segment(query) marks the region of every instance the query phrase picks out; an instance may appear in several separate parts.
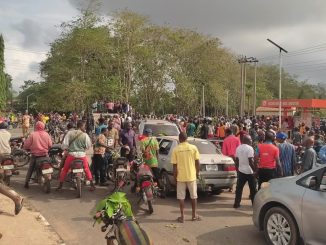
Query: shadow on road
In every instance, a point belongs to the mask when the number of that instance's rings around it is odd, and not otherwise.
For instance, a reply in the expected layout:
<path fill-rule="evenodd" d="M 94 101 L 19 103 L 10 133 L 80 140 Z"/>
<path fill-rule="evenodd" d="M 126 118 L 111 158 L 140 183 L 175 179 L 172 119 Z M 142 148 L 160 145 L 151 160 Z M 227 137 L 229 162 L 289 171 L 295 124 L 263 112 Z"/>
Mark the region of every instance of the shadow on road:
<path fill-rule="evenodd" d="M 244 226 L 237 226 L 227 227 L 209 232 L 198 236 L 197 239 L 197 244 L 200 245 L 245 245 L 249 244 L 254 245 L 262 245 L 266 244 L 264 238 L 263 233 L 259 232 L 253 225 L 246 225 Z M 251 236 L 247 236 L 248 233 Z"/>

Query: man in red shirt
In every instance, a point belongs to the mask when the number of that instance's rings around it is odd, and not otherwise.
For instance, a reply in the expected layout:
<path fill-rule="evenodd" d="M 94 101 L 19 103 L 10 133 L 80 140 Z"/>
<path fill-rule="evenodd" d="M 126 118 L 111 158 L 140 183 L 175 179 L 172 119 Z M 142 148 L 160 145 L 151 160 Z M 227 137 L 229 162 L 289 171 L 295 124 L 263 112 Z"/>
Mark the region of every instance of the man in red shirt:
<path fill-rule="evenodd" d="M 225 131 L 226 137 L 224 140 L 222 150 L 223 155 L 231 157 L 235 162 L 236 149 L 241 143 L 240 144 L 240 139 L 234 135 L 232 130 L 231 128 L 227 128 Z"/>
<path fill-rule="evenodd" d="M 262 183 L 264 182 L 268 182 L 268 181 L 277 177 L 277 171 L 280 177 L 281 175 L 282 177 L 282 167 L 280 163 L 279 156 L 279 148 L 273 144 L 273 143 L 275 139 L 275 134 L 273 131 L 269 130 L 265 133 L 265 139 L 264 143 L 258 145 L 258 150 L 257 154 L 259 159 L 258 170 L 258 174 L 259 178 L 258 183 L 258 189 L 260 189 Z"/>

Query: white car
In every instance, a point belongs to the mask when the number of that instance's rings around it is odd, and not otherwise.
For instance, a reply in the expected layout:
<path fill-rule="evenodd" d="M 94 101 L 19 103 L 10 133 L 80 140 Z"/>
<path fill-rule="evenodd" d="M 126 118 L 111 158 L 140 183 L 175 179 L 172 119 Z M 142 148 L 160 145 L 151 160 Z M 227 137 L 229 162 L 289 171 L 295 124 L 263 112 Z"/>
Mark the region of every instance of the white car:
<path fill-rule="evenodd" d="M 188 142 L 194 145 L 198 148 L 200 155 L 200 174 L 204 180 L 197 183 L 198 191 L 203 191 L 218 195 L 225 189 L 231 188 L 236 182 L 237 177 L 236 168 L 233 159 L 222 154 L 212 143 L 207 140 L 195 138 L 188 138 Z M 158 137 L 159 145 L 159 162 L 158 166 L 160 169 L 162 186 L 167 194 L 175 189 L 176 183 L 173 174 L 173 167 L 171 163 L 171 157 L 173 149 L 177 146 L 179 142 L 178 137 Z"/>
<path fill-rule="evenodd" d="M 143 134 L 145 129 L 149 128 L 152 130 L 153 136 L 178 136 L 180 132 L 178 126 L 175 124 L 165 120 L 155 120 L 149 119 L 151 120 L 144 120 L 140 122 L 139 129 L 139 134 Z"/>

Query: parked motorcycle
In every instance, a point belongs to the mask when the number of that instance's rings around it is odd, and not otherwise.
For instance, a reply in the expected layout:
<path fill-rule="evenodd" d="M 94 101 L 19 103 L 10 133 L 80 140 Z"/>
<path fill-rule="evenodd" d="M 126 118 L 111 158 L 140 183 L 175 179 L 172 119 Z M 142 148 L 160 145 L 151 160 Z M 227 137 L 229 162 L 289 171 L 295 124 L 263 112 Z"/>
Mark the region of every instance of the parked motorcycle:
<path fill-rule="evenodd" d="M 49 157 L 37 157 L 36 160 L 36 179 L 39 184 L 43 189 L 45 193 L 50 193 L 51 191 L 51 183 L 53 171 L 51 160 Z"/>
<path fill-rule="evenodd" d="M 126 194 L 121 192 L 115 192 L 107 198 L 99 202 L 96 207 L 96 213 L 93 218 L 95 219 L 94 226 L 95 222 L 102 223 L 103 221 L 104 225 L 100 228 L 102 232 L 106 232 L 108 229 L 108 232 L 105 237 L 107 241 L 107 245 L 119 244 L 128 245 L 126 244 L 148 245 L 152 244 L 151 240 L 144 230 L 140 227 L 138 223 L 135 219 L 132 212 L 130 203 L 126 197 Z"/>
<path fill-rule="evenodd" d="M 303 166 L 302 161 L 304 153 L 304 147 L 300 145 L 296 145 L 295 147 L 296 153 L 296 163 L 295 168 L 294 170 L 295 174 L 300 175 L 303 171 Z"/>
<path fill-rule="evenodd" d="M 29 152 L 23 149 L 24 141 L 24 137 L 13 137 L 10 139 L 11 153 L 11 154 L 16 166 L 18 167 L 22 167 L 28 164 L 30 160 L 31 156 Z"/>
<path fill-rule="evenodd" d="M 15 167 L 13 159 L 11 156 L 5 156 L 2 160 L 0 164 L 0 181 L 7 185 L 8 186 L 10 186 L 10 180 L 13 173 Z"/>

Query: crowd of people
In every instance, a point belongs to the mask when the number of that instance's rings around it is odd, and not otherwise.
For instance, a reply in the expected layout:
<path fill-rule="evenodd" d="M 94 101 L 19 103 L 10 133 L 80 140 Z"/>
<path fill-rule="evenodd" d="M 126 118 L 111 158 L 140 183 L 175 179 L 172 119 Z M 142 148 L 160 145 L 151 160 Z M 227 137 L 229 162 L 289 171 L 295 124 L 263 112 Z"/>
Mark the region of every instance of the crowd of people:
<path fill-rule="evenodd" d="M 25 188 L 29 188 L 29 183 L 32 173 L 35 168 L 35 159 L 41 156 L 46 156 L 52 144 L 51 138 L 46 130 L 48 124 L 66 122 L 68 128 L 62 143 L 65 154 L 59 178 L 58 190 L 62 189 L 65 177 L 70 168 L 71 162 L 76 158 L 83 159 L 85 174 L 90 183 L 90 191 L 95 190 L 96 185 L 105 186 L 109 185 L 107 171 L 110 155 L 114 149 L 121 148 L 120 154 L 132 161 L 137 153 L 136 141 L 140 142 L 140 151 L 146 165 L 150 167 L 157 182 L 160 187 L 158 163 L 159 144 L 150 129 L 145 130 L 144 135 L 136 136 L 138 123 L 142 120 L 151 119 L 164 119 L 177 124 L 180 130 L 180 146 L 174 150 L 172 157 L 172 164 L 174 164 L 174 174 L 177 181 L 177 197 L 180 202 L 181 215 L 177 221 L 184 222 L 184 210 L 185 188 L 189 189 L 191 195 L 193 211 L 192 220 L 200 220 L 196 210 L 197 190 L 194 183 L 199 176 L 199 155 L 198 150 L 186 143 L 188 137 L 198 137 L 204 139 L 219 139 L 223 144 L 221 148 L 223 154 L 232 158 L 236 165 L 238 176 L 235 194 L 234 208 L 240 207 L 241 199 L 244 185 L 248 182 L 250 190 L 250 197 L 252 201 L 261 184 L 274 178 L 295 175 L 295 169 L 298 164 L 298 154 L 297 147 L 304 146 L 304 152 L 302 158 L 302 171 L 307 171 L 317 166 L 318 153 L 321 163 L 326 162 L 326 149 L 324 138 L 326 129 L 324 125 L 308 128 L 302 123 L 297 127 L 291 128 L 286 121 L 278 128 L 278 117 L 237 117 L 232 118 L 222 117 L 184 117 L 173 115 L 158 117 L 151 115 L 140 116 L 136 114 L 118 113 L 105 116 L 101 115 L 95 123 L 93 115 L 80 115 L 72 112 L 67 118 L 64 114 L 52 113 L 33 116 L 26 113 L 21 117 L 23 134 L 27 138 L 23 147 L 31 151 L 32 156 L 25 182 Z M 8 145 L 7 119 L 3 118 L 0 123 L 1 129 L 0 155 L 9 154 Z M 13 199 L 16 205 L 16 214 L 21 208 L 23 198 L 2 190 L 6 189 L 1 186 L 2 193 Z M 93 147 L 94 152 L 91 167 L 87 160 L 86 151 Z M 33 123 L 34 129 L 33 133 L 28 132 Z M 7 136 L 2 138 L 2 134 Z"/>

